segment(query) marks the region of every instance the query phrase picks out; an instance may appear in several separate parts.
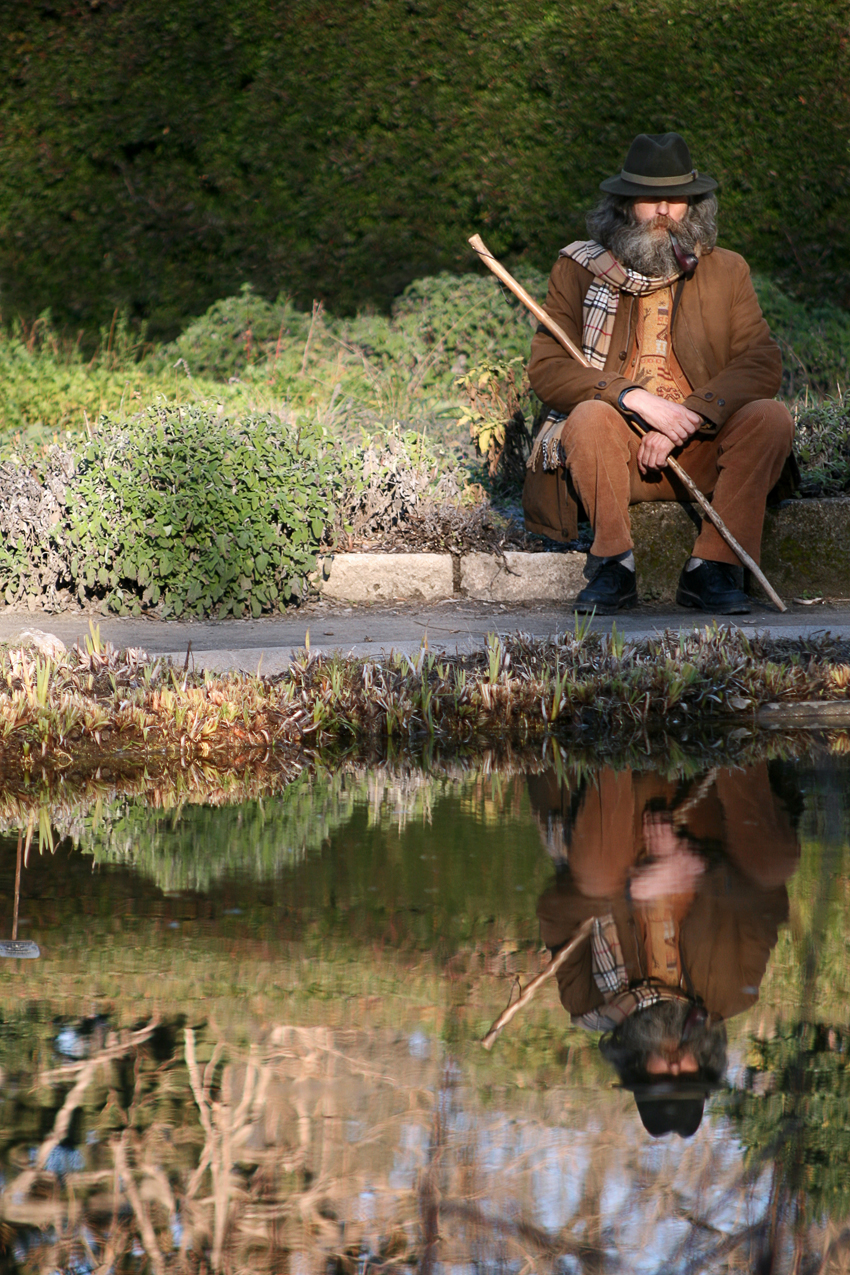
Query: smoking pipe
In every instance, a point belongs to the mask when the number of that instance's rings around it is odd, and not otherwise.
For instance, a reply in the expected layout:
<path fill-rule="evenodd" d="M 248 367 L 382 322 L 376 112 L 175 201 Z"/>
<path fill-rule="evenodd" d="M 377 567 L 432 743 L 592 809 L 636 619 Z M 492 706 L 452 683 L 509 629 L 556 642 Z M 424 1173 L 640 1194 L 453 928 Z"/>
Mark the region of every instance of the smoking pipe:
<path fill-rule="evenodd" d="M 686 279 L 692 278 L 699 263 L 699 259 L 695 254 L 685 251 L 679 244 L 673 232 L 668 230 L 672 249 L 677 262 L 683 273 Z"/>

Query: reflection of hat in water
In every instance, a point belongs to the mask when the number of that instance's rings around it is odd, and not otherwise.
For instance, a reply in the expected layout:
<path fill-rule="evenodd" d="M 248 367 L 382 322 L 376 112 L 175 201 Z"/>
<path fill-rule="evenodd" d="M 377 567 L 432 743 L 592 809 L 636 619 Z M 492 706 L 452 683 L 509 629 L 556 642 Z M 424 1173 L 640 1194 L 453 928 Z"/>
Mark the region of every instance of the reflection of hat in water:
<path fill-rule="evenodd" d="M 715 1080 L 689 1075 L 679 1078 L 665 1077 L 656 1081 L 622 1086 L 633 1093 L 640 1118 L 645 1129 L 653 1137 L 660 1137 L 672 1132 L 683 1138 L 694 1136 L 700 1126 L 704 1111 L 705 1098 L 711 1092 L 722 1086 Z"/>

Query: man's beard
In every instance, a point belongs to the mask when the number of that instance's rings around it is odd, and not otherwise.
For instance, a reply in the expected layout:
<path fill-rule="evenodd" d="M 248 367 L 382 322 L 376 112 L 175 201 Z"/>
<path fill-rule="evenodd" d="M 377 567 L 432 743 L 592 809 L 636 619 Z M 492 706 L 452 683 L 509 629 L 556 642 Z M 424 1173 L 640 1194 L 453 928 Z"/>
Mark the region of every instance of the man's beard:
<path fill-rule="evenodd" d="M 657 216 L 646 222 L 637 222 L 630 210 L 627 222 L 612 232 L 608 247 L 621 264 L 645 276 L 659 278 L 675 277 L 682 272 L 671 246 L 670 231 L 674 233 L 679 244 L 687 252 L 692 252 L 696 249 L 697 238 L 688 222 L 688 214 L 679 223 L 667 216 Z"/>
<path fill-rule="evenodd" d="M 686 999 L 661 1002 L 636 1012 L 628 1017 L 611 1033 L 601 1039 L 599 1048 L 604 1057 L 616 1067 L 623 1083 L 646 1078 L 646 1063 L 651 1054 L 661 1052 L 666 1040 L 679 1040 L 687 1018 L 693 1007 Z M 726 1032 L 724 1024 L 705 1021 L 696 1025 L 689 1034 L 685 1048 L 694 1055 L 702 1074 L 718 1079 L 723 1075 L 726 1063 Z"/>
<path fill-rule="evenodd" d="M 586 224 L 590 237 L 611 251 L 622 264 L 646 276 L 666 278 L 679 275 L 681 271 L 670 246 L 669 230 L 672 229 L 680 246 L 684 251 L 706 256 L 714 249 L 717 239 L 717 201 L 713 193 L 693 198 L 679 223 L 667 217 L 657 217 L 647 224 L 636 222 L 632 199 L 606 193 L 587 215 Z"/>

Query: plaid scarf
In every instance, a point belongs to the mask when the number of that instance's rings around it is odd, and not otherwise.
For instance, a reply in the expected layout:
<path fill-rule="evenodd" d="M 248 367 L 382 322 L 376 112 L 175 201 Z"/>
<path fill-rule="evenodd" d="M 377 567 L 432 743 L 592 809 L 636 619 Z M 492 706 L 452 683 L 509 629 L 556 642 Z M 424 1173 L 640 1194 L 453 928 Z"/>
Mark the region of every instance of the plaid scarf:
<path fill-rule="evenodd" d="M 618 262 L 612 253 L 594 240 L 573 242 L 560 251 L 559 256 L 568 256 L 595 275 L 583 302 L 582 350 L 592 367 L 603 369 L 610 349 L 620 292 L 632 295 L 645 295 L 672 285 L 680 276 L 681 272 L 666 278 L 645 276 Z M 544 471 L 559 470 L 565 462 L 559 427 L 566 418 L 566 413 L 551 410 L 539 432 L 526 467 L 535 471 L 540 460 Z"/>
<path fill-rule="evenodd" d="M 630 988 L 620 941 L 612 914 L 595 919 L 591 933 L 591 958 L 593 980 L 605 999 L 605 1005 L 578 1017 L 578 1022 L 588 1030 L 611 1031 L 635 1011 L 666 1000 L 691 1000 L 686 994 L 678 989 L 656 982 L 645 982 Z"/>
<path fill-rule="evenodd" d="M 670 286 L 680 277 L 681 271 L 666 278 L 646 276 L 618 262 L 609 250 L 593 240 L 573 242 L 561 250 L 559 255 L 571 258 L 595 276 L 584 299 L 583 312 L 582 350 L 593 367 L 604 368 L 611 342 L 620 292 L 632 295 L 645 295 Z"/>

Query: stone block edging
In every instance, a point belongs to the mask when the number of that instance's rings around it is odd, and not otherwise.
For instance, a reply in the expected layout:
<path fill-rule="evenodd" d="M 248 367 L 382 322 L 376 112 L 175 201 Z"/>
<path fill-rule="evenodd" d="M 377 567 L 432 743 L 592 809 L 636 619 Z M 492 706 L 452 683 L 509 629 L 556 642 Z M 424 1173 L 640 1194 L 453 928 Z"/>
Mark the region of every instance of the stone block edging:
<path fill-rule="evenodd" d="M 321 561 L 318 584 L 324 597 L 345 602 L 434 602 L 454 597 L 496 602 L 569 601 L 585 583 L 586 554 L 577 552 L 524 553 L 508 551 L 502 556 L 477 552 L 464 554 L 455 559 L 448 553 L 339 553 Z M 799 595 L 850 598 L 850 499 L 791 500 L 778 509 L 766 511 L 761 568 L 786 602 Z M 671 502 L 638 505 L 631 510 L 639 593 L 645 600 L 672 601 L 679 574 L 696 535 L 693 510 Z"/>
<path fill-rule="evenodd" d="M 380 553 L 343 553 L 323 560 L 320 566 L 320 587 L 323 597 L 355 603 L 397 601 L 401 600 L 436 601 L 451 597 L 454 592 L 454 564 L 451 554 L 423 553 L 400 554 Z"/>

